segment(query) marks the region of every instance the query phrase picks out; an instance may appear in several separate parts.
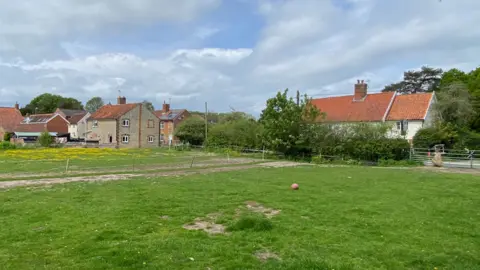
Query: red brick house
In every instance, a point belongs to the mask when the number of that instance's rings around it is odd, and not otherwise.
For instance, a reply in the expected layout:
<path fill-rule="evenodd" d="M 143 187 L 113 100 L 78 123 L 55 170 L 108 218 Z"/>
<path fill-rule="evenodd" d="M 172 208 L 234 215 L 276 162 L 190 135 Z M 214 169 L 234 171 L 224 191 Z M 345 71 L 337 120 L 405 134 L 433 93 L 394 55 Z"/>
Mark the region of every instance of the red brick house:
<path fill-rule="evenodd" d="M 17 104 L 16 103 L 14 107 L 0 107 L 0 141 L 2 141 L 5 133 L 13 133 L 17 127 L 23 119 L 23 117 L 20 111 L 19 110 L 19 105 Z"/>
<path fill-rule="evenodd" d="M 160 125 L 159 129 L 160 135 L 160 145 L 165 144 L 169 144 L 171 138 L 171 143 L 174 144 L 179 142 L 179 139 L 174 136 L 175 128 L 183 121 L 191 115 L 186 109 L 170 109 L 170 104 L 163 103 L 162 110 L 154 111 L 155 115 L 160 119 Z"/>
<path fill-rule="evenodd" d="M 65 118 L 59 114 L 38 114 L 34 115 L 28 115 L 24 117 L 22 122 L 15 128 L 15 133 L 17 137 L 38 137 L 41 133 L 46 131 L 50 132 L 52 136 L 63 135 L 68 134 L 68 126 L 69 122 Z"/>

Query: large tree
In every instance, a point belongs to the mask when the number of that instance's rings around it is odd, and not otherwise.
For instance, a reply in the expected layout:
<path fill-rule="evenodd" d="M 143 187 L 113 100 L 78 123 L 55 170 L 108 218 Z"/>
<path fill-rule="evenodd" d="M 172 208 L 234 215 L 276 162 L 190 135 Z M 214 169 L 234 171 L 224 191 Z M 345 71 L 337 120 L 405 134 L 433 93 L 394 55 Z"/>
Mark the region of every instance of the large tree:
<path fill-rule="evenodd" d="M 287 155 L 296 155 L 301 152 L 311 152 L 311 144 L 310 140 L 315 137 L 316 128 L 315 122 L 321 115 L 319 110 L 310 103 L 310 99 L 306 96 L 300 98 L 297 91 L 298 101 L 288 97 L 288 88 L 283 92 L 278 92 L 276 96 L 267 100 L 266 108 L 263 110 L 259 121 L 263 125 L 264 129 L 263 136 L 265 145 L 270 149 L 279 151 Z"/>
<path fill-rule="evenodd" d="M 104 106 L 104 102 L 102 98 L 100 97 L 93 97 L 86 103 L 85 108 L 88 112 L 92 113 L 96 111 L 101 107 Z"/>
<path fill-rule="evenodd" d="M 438 101 L 434 105 L 436 116 L 444 123 L 448 123 L 459 128 L 463 128 L 467 127 L 472 122 L 470 122 L 475 115 L 475 111 L 472 105 L 471 100 L 471 96 L 467 87 L 464 83 L 458 82 L 451 84 L 440 90 L 437 96 Z"/>
<path fill-rule="evenodd" d="M 195 116 L 191 116 L 185 120 L 181 123 L 179 125 L 176 129 L 174 135 L 179 138 L 183 142 L 187 142 L 193 145 L 203 145 L 205 138 L 205 121 L 201 117 Z"/>
<path fill-rule="evenodd" d="M 475 111 L 475 115 L 472 119 L 471 128 L 476 131 L 480 133 L 480 67 L 479 67 L 469 73 L 468 74 L 468 80 L 467 84 L 472 100 L 472 105 Z"/>
<path fill-rule="evenodd" d="M 424 66 L 419 70 L 411 70 L 404 72 L 404 77 L 402 81 L 398 82 L 385 86 L 384 91 L 397 91 L 403 94 L 408 94 L 420 92 L 429 92 L 437 90 L 439 86 L 442 73 L 443 73 L 442 69 L 437 69 L 425 66 Z"/>
<path fill-rule="evenodd" d="M 53 113 L 57 108 L 70 109 L 75 109 L 80 110 L 84 108 L 81 102 L 73 98 L 68 98 L 48 93 L 43 94 L 38 96 L 31 100 L 29 104 L 28 104 L 21 110 L 23 114 L 44 113 Z"/>

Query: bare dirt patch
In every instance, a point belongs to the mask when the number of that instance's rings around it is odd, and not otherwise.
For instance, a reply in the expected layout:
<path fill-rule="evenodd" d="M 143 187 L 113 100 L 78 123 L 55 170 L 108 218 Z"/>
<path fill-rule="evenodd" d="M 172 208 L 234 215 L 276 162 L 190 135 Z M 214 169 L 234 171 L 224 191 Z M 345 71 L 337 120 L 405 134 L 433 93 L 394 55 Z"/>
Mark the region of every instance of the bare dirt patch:
<path fill-rule="evenodd" d="M 276 254 L 272 252 L 268 251 L 259 251 L 255 253 L 255 257 L 261 261 L 264 262 L 268 261 L 269 259 L 280 260 L 282 259 Z"/>
<path fill-rule="evenodd" d="M 226 229 L 224 225 L 215 223 L 217 218 L 222 215 L 219 213 L 212 213 L 205 216 L 207 217 L 201 218 L 196 218 L 192 223 L 183 225 L 185 226 L 182 227 L 187 230 L 202 230 L 210 234 L 226 234 Z"/>
<path fill-rule="evenodd" d="M 257 202 L 253 201 L 247 201 L 246 204 L 246 208 L 251 211 L 253 212 L 260 213 L 264 215 L 268 218 L 271 218 L 277 215 L 282 211 L 280 210 L 275 209 L 271 208 L 268 208 Z"/>
<path fill-rule="evenodd" d="M 266 167 L 271 167 L 275 168 L 284 167 L 289 167 L 306 166 L 313 165 L 309 163 L 302 163 L 287 161 L 277 161 L 275 162 L 269 162 L 260 164 L 261 166 Z"/>
<path fill-rule="evenodd" d="M 269 164 L 273 167 L 281 167 L 287 165 L 287 163 L 281 162 L 267 162 L 267 163 L 255 164 L 251 164 L 232 166 L 225 167 L 205 168 L 193 170 L 177 170 L 165 172 L 157 172 L 137 174 L 112 174 L 98 175 L 57 178 L 48 178 L 28 180 L 0 181 L 0 189 L 5 189 L 24 186 L 49 185 L 56 184 L 60 184 L 72 182 L 86 182 L 107 181 L 124 180 L 139 177 L 152 178 L 172 176 L 183 176 L 197 174 L 205 174 L 217 172 L 223 172 L 241 170 L 264 167 L 265 164 Z"/>

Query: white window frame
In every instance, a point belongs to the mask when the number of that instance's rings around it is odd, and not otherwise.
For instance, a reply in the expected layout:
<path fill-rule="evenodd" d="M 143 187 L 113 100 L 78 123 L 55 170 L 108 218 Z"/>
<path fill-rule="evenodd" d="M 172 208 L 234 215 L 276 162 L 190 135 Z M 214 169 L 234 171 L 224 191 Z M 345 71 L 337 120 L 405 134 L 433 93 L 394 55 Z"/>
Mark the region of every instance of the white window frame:
<path fill-rule="evenodd" d="M 161 121 L 160 124 L 160 129 L 163 130 L 164 128 L 164 121 Z"/>
<path fill-rule="evenodd" d="M 122 138 L 122 143 L 127 144 L 129 143 L 129 135 L 125 134 L 123 136 L 122 134 L 121 140 Z"/>
<path fill-rule="evenodd" d="M 155 139 L 154 136 L 150 135 L 147 137 L 148 142 L 150 143 L 154 143 Z"/>
<path fill-rule="evenodd" d="M 129 127 L 130 126 L 130 122 L 129 119 L 123 119 L 122 122 L 122 126 L 125 127 Z"/>
<path fill-rule="evenodd" d="M 397 130 L 401 131 L 401 125 L 402 125 L 401 121 L 397 121 L 396 124 L 396 126 Z"/>
<path fill-rule="evenodd" d="M 160 134 L 160 141 L 162 141 L 163 143 L 164 139 L 164 134 Z"/>
<path fill-rule="evenodd" d="M 98 126 L 98 122 L 99 121 L 95 120 L 94 119 L 92 127 L 95 128 L 99 127 Z"/>

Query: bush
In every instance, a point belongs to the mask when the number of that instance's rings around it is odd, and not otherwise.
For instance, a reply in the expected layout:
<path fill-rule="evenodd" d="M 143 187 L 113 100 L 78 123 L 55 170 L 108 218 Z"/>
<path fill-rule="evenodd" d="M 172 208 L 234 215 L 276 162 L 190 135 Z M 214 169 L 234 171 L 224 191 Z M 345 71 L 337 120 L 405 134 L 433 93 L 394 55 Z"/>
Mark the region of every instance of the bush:
<path fill-rule="evenodd" d="M 263 216 L 259 214 L 257 215 L 249 215 L 241 217 L 241 218 L 227 228 L 228 231 L 243 231 L 247 230 L 258 231 L 268 231 L 272 229 L 273 225 L 271 221 Z"/>
<path fill-rule="evenodd" d="M 38 139 L 38 143 L 43 147 L 50 147 L 53 143 L 53 138 L 49 133 L 45 131 L 46 132 L 42 132 Z"/>
<path fill-rule="evenodd" d="M 446 149 L 460 149 L 462 150 L 466 148 L 473 149 L 480 149 L 480 134 L 472 131 L 459 128 L 454 126 L 450 124 L 446 124 L 442 125 L 438 125 L 434 127 L 424 128 L 418 131 L 413 140 L 415 148 L 431 148 L 435 145 L 439 144 L 443 144 Z"/>
<path fill-rule="evenodd" d="M 0 149 L 5 150 L 12 149 L 16 149 L 16 145 L 11 143 L 8 141 L 2 141 L 4 142 L 0 142 Z"/>
<path fill-rule="evenodd" d="M 12 137 L 12 133 L 8 132 L 6 132 L 5 134 L 4 132 L 3 141 L 9 142 Z"/>

